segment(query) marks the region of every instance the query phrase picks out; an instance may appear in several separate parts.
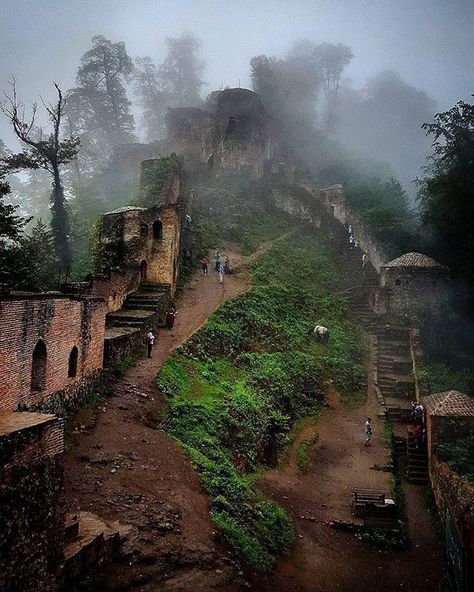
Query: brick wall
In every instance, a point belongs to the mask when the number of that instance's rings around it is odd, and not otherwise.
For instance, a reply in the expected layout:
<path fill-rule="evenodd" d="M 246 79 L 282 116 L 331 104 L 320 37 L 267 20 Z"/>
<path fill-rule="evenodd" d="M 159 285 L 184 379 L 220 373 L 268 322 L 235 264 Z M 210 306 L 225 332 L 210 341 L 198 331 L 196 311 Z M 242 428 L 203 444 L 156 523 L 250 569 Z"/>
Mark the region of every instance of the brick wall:
<path fill-rule="evenodd" d="M 155 283 L 163 283 L 170 284 L 173 292 L 177 276 L 180 236 L 180 216 L 175 206 L 164 206 L 160 212 L 160 219 L 163 225 L 163 230 L 162 239 L 156 242 L 152 251 L 152 255 L 151 260 L 148 264 L 148 281 Z"/>
<path fill-rule="evenodd" d="M 96 373 L 102 368 L 105 321 L 105 306 L 103 302 L 92 299 L 80 299 L 38 294 L 36 295 L 3 297 L 0 301 L 0 411 L 14 411 L 18 409 L 37 408 L 56 392 L 65 391 L 72 393 L 79 388 L 90 373 Z M 40 390 L 32 390 L 33 351 L 40 340 L 45 343 L 46 351 L 44 381 Z M 69 376 L 69 357 L 74 346 L 78 351 L 76 376 Z"/>
<path fill-rule="evenodd" d="M 40 592 L 57 592 L 62 589 L 62 577 L 64 522 L 64 510 L 62 502 L 63 476 L 59 455 L 64 451 L 63 420 L 54 417 L 33 413 L 13 413 L 0 415 L 0 474 L 0 591 L 5 592 L 35 591 Z"/>

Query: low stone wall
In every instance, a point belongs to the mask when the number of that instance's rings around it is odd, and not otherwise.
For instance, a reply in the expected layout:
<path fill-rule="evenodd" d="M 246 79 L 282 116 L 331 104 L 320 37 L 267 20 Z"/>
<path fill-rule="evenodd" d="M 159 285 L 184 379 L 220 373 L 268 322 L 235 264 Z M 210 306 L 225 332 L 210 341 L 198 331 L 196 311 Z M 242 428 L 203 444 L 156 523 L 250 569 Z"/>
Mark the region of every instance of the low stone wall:
<path fill-rule="evenodd" d="M 466 561 L 465 569 L 466 585 L 474 584 L 474 485 L 456 473 L 445 463 L 438 459 L 433 455 L 430 461 L 430 475 L 433 492 L 441 519 L 446 522 L 448 512 L 464 552 Z M 473 588 L 465 587 L 466 591 Z"/>
<path fill-rule="evenodd" d="M 424 367 L 424 357 L 421 343 L 420 332 L 417 327 L 411 327 L 409 332 L 410 346 L 410 355 L 412 362 L 412 369 L 414 380 L 416 400 L 420 403 L 424 397 L 430 394 L 427 381 L 423 375 Z"/>

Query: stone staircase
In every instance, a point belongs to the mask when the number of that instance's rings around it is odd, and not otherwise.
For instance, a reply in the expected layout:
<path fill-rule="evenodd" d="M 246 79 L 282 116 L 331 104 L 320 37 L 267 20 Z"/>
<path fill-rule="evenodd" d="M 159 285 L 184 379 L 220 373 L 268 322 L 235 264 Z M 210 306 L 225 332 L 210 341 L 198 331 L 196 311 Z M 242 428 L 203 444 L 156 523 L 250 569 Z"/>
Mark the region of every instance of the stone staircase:
<path fill-rule="evenodd" d="M 415 439 L 411 428 L 407 428 L 407 471 L 406 476 L 409 483 L 424 485 L 428 484 L 429 480 L 428 459 L 426 447 L 426 442 L 419 448 L 416 447 Z"/>
<path fill-rule="evenodd" d="M 142 284 L 139 290 L 128 295 L 121 310 L 112 313 L 108 313 L 106 317 L 106 324 L 107 328 L 116 327 L 127 327 L 141 329 L 146 324 L 153 320 L 157 313 L 163 318 L 169 301 L 170 288 L 170 284 Z M 156 323 L 152 323 L 154 328 Z"/>
<path fill-rule="evenodd" d="M 388 407 L 392 406 L 409 409 L 411 400 L 415 397 L 414 382 L 412 371 L 412 363 L 409 350 L 409 328 L 403 324 L 403 319 L 395 319 L 391 323 L 378 326 L 377 333 L 379 348 L 377 365 L 378 375 L 378 383 Z"/>
<path fill-rule="evenodd" d="M 170 300 L 171 285 L 167 284 L 150 284 L 146 283 L 140 285 L 140 289 L 128 295 L 121 310 L 106 314 L 106 324 L 104 348 L 104 365 L 108 367 L 115 367 L 124 359 L 145 344 L 146 335 L 149 329 L 155 330 L 163 324 L 165 316 Z"/>

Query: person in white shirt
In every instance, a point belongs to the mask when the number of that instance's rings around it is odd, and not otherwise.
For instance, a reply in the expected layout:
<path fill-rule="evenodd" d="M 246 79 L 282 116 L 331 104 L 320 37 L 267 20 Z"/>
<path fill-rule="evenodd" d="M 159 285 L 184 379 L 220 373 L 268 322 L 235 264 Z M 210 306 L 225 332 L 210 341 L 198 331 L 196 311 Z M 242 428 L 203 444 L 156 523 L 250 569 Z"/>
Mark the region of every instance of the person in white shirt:
<path fill-rule="evenodd" d="M 369 416 L 365 424 L 365 432 L 366 438 L 364 444 L 366 446 L 371 446 L 371 441 L 373 433 L 372 430 L 371 423 L 371 419 Z"/>
<path fill-rule="evenodd" d="M 151 358 L 152 356 L 152 349 L 154 344 L 155 338 L 155 337 L 151 329 L 150 329 L 147 335 L 147 344 L 148 354 L 148 358 Z"/>

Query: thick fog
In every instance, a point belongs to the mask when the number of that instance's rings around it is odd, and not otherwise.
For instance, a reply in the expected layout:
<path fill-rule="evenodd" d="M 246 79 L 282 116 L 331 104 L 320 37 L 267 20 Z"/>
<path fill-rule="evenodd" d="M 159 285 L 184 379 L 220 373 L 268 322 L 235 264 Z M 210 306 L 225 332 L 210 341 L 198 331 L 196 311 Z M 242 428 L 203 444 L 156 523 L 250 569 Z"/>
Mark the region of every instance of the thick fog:
<path fill-rule="evenodd" d="M 427 113 L 447 109 L 460 99 L 468 99 L 473 88 L 473 54 L 474 4 L 468 0 L 301 0 L 180 0 L 80 0 L 2 0 L 2 17 L 0 21 L 0 90 L 8 90 L 8 80 L 15 76 L 21 98 L 28 104 L 40 95 L 46 98 L 53 96 L 53 79 L 65 90 L 73 87 L 80 58 L 91 45 L 91 37 L 101 34 L 115 42 L 124 41 L 130 57 L 150 56 L 157 64 L 162 61 L 166 52 L 165 38 L 179 36 L 187 29 L 201 40 L 200 55 L 205 62 L 203 97 L 211 90 L 231 86 L 251 87 L 249 61 L 254 56 L 263 54 L 283 58 L 298 40 L 307 39 L 315 43 L 344 43 L 352 49 L 354 57 L 344 72 L 341 111 L 337 135 L 350 149 L 359 144 L 361 157 L 371 158 L 380 151 L 404 183 L 409 182 L 421 163 L 407 163 L 399 148 L 389 149 L 390 137 L 382 138 L 380 146 L 373 136 L 364 137 L 364 116 L 357 113 L 352 104 L 344 112 L 344 99 L 352 93 L 361 92 L 360 98 L 367 95 L 367 82 L 387 70 L 418 91 L 426 93 Z M 18 147 L 5 118 L 0 114 L 0 138 L 11 148 Z M 139 122 L 139 110 L 131 90 L 135 119 Z M 413 118 L 418 130 L 423 122 Z M 137 128 L 138 136 L 144 138 L 143 131 Z"/>

